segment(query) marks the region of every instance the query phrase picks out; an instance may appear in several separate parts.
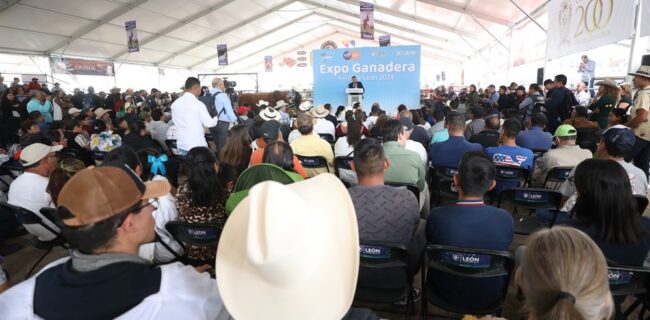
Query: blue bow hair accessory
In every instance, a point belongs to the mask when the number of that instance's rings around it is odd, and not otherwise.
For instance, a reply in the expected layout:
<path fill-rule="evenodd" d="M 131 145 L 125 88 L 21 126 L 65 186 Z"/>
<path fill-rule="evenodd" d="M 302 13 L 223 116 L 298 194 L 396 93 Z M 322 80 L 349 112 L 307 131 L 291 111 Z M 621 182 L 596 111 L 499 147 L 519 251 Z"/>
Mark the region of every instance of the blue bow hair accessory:
<path fill-rule="evenodd" d="M 168 156 L 165 154 L 163 154 L 157 157 L 153 155 L 148 155 L 148 161 L 151 165 L 151 172 L 155 177 L 159 172 L 161 176 L 166 174 L 166 169 L 164 163 L 168 161 Z"/>

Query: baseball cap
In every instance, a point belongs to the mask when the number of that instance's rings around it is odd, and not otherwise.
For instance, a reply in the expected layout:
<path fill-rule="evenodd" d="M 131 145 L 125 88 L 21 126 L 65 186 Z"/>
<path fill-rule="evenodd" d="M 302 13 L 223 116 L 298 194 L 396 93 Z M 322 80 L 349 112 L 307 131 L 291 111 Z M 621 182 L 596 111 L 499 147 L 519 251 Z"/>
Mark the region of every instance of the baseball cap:
<path fill-rule="evenodd" d="M 68 114 L 72 115 L 76 113 L 81 113 L 82 111 L 81 109 L 75 108 L 73 107 L 68 110 Z"/>
<path fill-rule="evenodd" d="M 614 145 L 631 149 L 634 145 L 636 140 L 634 132 L 629 128 L 622 125 L 616 125 L 603 132 L 602 137 L 602 141 L 607 145 Z"/>
<path fill-rule="evenodd" d="M 274 141 L 277 140 L 279 132 L 280 127 L 280 123 L 278 121 L 272 120 L 268 120 L 270 121 L 266 121 L 261 125 L 260 129 L 260 133 L 263 138 L 266 142 Z"/>
<path fill-rule="evenodd" d="M 20 162 L 24 167 L 28 167 L 40 161 L 44 158 L 50 153 L 59 151 L 64 147 L 60 145 L 54 146 L 50 146 L 40 143 L 35 143 L 28 146 L 21 151 L 20 158 Z"/>
<path fill-rule="evenodd" d="M 414 125 L 411 119 L 407 118 L 408 117 L 401 116 L 399 120 L 399 121 L 403 127 L 405 127 L 406 130 L 412 130 L 414 126 Z"/>
<path fill-rule="evenodd" d="M 63 223 L 68 226 L 79 226 L 91 224 L 104 220 L 121 213 L 137 204 L 142 200 L 160 197 L 170 192 L 171 187 L 167 181 L 153 181 L 144 183 L 129 167 L 121 163 L 114 163 L 99 167 L 92 166 L 78 172 L 66 183 L 59 194 L 58 203 L 59 207 L 63 207 L 70 211 L 72 218 L 63 219 Z"/>
<path fill-rule="evenodd" d="M 558 127 L 555 132 L 554 137 L 561 137 L 576 136 L 577 134 L 577 130 L 571 125 L 566 124 Z"/>
<path fill-rule="evenodd" d="M 248 109 L 248 108 L 244 106 L 240 106 L 237 108 L 237 112 L 239 116 L 247 114 L 249 110 Z"/>

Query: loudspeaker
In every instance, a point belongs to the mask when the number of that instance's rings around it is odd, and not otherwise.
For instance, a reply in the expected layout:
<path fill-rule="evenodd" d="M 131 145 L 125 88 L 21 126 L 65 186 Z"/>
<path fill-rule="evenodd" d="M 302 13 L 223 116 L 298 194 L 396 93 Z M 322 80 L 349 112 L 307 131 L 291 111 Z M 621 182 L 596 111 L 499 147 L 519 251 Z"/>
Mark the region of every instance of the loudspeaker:
<path fill-rule="evenodd" d="M 441 75 L 441 79 L 442 81 L 446 81 L 446 75 L 444 71 L 442 71 Z"/>
<path fill-rule="evenodd" d="M 544 68 L 538 68 L 537 71 L 537 84 L 541 86 L 543 85 L 544 79 Z"/>
<path fill-rule="evenodd" d="M 646 66 L 650 65 L 650 55 L 643 55 L 642 58 L 641 65 L 646 65 Z"/>

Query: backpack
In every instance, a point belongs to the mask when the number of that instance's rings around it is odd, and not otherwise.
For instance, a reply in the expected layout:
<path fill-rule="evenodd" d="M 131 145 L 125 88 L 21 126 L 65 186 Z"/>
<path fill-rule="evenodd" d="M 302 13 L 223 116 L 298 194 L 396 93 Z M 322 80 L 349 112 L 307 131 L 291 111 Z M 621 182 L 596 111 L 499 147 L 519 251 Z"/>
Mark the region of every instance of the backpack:
<path fill-rule="evenodd" d="M 218 117 L 224 111 L 223 109 L 219 112 L 216 111 L 215 101 L 215 97 L 219 94 L 223 93 L 221 92 L 216 92 L 213 94 L 209 95 L 205 95 L 198 98 L 202 103 L 206 106 L 207 110 L 211 117 Z"/>

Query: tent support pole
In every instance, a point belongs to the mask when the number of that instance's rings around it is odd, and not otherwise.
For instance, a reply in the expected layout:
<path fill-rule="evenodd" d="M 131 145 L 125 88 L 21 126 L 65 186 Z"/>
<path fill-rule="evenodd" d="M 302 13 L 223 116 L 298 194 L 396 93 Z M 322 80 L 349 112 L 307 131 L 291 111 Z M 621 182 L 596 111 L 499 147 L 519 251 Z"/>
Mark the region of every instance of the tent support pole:
<path fill-rule="evenodd" d="M 638 40 L 640 37 L 640 16 L 642 8 L 642 0 L 637 1 L 635 16 L 634 31 L 633 37 L 631 43 L 630 53 L 628 63 L 628 73 L 633 72 L 634 64 L 633 65 Z"/>

